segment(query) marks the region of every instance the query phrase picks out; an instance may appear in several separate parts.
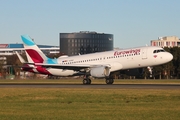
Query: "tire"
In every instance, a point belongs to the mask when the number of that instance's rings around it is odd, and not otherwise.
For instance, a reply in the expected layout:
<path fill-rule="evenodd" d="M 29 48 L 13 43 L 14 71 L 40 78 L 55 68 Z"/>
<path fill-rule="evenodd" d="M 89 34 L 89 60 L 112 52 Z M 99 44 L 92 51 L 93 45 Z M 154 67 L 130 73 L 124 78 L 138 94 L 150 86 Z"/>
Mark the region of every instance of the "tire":
<path fill-rule="evenodd" d="M 106 78 L 106 84 L 113 84 L 114 83 L 114 79 L 112 79 L 108 78 L 107 80 Z"/>
<path fill-rule="evenodd" d="M 91 84 L 91 79 L 83 79 L 83 84 L 86 85 Z"/>
<path fill-rule="evenodd" d="M 88 83 L 88 80 L 87 79 L 83 79 L 83 83 L 84 85 Z"/>

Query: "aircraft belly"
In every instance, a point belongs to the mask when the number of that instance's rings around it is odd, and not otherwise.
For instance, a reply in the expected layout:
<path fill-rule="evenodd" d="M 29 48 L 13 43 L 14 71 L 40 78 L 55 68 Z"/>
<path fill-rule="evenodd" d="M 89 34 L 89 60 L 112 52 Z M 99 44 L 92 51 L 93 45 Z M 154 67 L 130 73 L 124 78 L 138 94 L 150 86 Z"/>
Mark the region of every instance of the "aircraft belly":
<path fill-rule="evenodd" d="M 127 63 L 126 61 L 124 66 L 123 64 L 123 69 L 125 69 L 136 68 L 140 67 L 138 61 L 137 63 L 133 61 L 129 62 L 128 60 Z"/>
<path fill-rule="evenodd" d="M 123 69 L 137 68 L 144 66 L 145 60 L 143 60 L 140 58 L 136 58 L 130 57 L 132 58 L 129 58 L 125 60 L 124 59 L 122 63 L 123 65 Z"/>
<path fill-rule="evenodd" d="M 58 76 L 70 76 L 74 74 L 76 72 L 72 70 L 68 70 L 58 69 L 51 68 L 47 70 L 53 75 Z"/>
<path fill-rule="evenodd" d="M 111 71 L 116 71 L 122 69 L 123 67 L 121 63 L 119 62 L 113 62 L 112 64 L 111 62 L 111 67 L 110 71 L 113 72 Z"/>

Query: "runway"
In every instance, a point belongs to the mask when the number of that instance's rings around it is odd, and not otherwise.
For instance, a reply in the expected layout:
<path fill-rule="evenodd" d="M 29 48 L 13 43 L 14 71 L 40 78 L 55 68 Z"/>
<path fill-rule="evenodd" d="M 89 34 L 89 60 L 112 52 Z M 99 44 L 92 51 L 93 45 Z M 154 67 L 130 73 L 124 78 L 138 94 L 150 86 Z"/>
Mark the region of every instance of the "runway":
<path fill-rule="evenodd" d="M 89 85 L 77 84 L 0 84 L 0 88 L 81 88 L 98 89 L 180 89 L 180 84 L 115 84 L 111 85 L 101 84 L 93 84 Z"/>

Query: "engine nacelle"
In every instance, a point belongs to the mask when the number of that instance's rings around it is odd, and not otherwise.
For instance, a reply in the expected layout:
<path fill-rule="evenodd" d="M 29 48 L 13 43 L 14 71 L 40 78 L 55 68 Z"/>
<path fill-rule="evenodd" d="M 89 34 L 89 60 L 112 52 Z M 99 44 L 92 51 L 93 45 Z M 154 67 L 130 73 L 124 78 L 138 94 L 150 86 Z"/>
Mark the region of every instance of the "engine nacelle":
<path fill-rule="evenodd" d="M 139 76 L 143 74 L 143 68 L 137 68 L 135 69 L 131 69 L 123 71 L 124 73 L 125 74 L 131 76 Z"/>
<path fill-rule="evenodd" d="M 99 67 L 91 68 L 90 72 L 91 76 L 98 78 L 101 78 L 109 76 L 110 72 L 110 68 L 103 66 L 101 67 Z"/>

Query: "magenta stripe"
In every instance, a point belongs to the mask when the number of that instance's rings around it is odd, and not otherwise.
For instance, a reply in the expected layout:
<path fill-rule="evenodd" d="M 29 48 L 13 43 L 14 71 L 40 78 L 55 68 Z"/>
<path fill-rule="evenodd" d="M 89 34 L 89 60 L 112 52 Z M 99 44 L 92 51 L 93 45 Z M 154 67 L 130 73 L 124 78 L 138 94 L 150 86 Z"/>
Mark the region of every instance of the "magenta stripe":
<path fill-rule="evenodd" d="M 43 63 L 44 60 L 43 59 L 39 54 L 38 52 L 32 49 L 29 49 L 25 51 L 29 54 L 29 55 L 35 64 L 36 63 Z"/>

